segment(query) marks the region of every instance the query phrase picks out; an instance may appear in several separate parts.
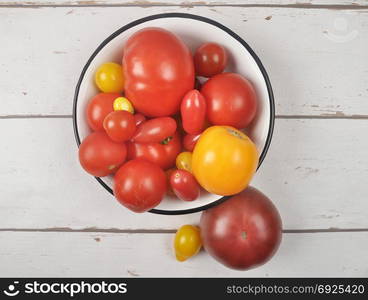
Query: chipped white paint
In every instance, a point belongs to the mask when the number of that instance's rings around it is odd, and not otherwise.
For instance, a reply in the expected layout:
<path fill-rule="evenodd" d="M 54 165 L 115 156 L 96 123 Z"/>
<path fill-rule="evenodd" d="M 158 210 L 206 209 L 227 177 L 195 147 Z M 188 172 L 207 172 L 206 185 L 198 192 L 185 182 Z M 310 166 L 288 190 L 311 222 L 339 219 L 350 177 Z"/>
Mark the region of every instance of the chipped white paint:
<path fill-rule="evenodd" d="M 133 214 L 116 202 L 93 178 L 82 170 L 77 159 L 77 149 L 73 135 L 71 119 L 8 119 L 0 121 L 0 134 L 5 142 L 0 149 L 0 155 L 2 162 L 0 172 L 1 191 L 0 228 L 37 228 L 60 227 L 83 228 L 89 227 L 129 229 L 173 229 L 182 224 L 198 222 L 199 214 L 180 216 L 166 216 L 147 214 Z M 277 119 L 274 136 L 269 153 L 252 183 L 266 193 L 279 206 L 285 229 L 368 228 L 368 220 L 366 216 L 368 187 L 366 181 L 368 174 L 368 158 L 366 154 L 368 142 L 365 136 L 357 133 L 368 131 L 368 122 L 364 120 L 283 120 Z"/>
<path fill-rule="evenodd" d="M 0 56 L 0 83 L 1 97 L 0 115 L 31 114 L 51 115 L 70 114 L 75 86 L 82 68 L 88 58 L 98 45 L 112 32 L 131 21 L 148 15 L 166 12 L 183 12 L 197 14 L 209 17 L 231 28 L 246 40 L 259 56 L 268 72 L 274 89 L 278 115 L 368 115 L 368 61 L 365 56 L 368 45 L 368 9 L 358 10 L 306 9 L 254 7 L 196 7 L 192 8 L 154 7 L 147 8 L 135 7 L 95 7 L 89 8 L 63 7 L 58 8 L 25 9 L 15 8 L 0 9 L 0 34 L 2 41 Z M 335 38 L 346 39 L 345 44 Z"/>
<path fill-rule="evenodd" d="M 150 0 L 85 0 L 81 1 L 65 0 L 33 0 L 29 1 L 13 0 L 0 0 L 0 5 L 20 5 L 24 6 L 47 5 L 53 5 L 57 6 L 64 5 L 73 6 L 114 5 L 139 6 L 143 7 L 150 6 L 170 5 L 191 6 L 222 5 L 245 5 L 249 6 L 254 5 L 295 5 L 304 6 L 302 5 L 311 6 L 315 5 L 344 6 L 353 6 L 366 5 L 368 4 L 367 0 L 289 0 L 207 0 L 203 1 L 189 0 Z"/>
<path fill-rule="evenodd" d="M 11 232 L 0 232 L 1 245 L 0 250 L 0 276 L 21 277 L 31 276 L 40 277 L 50 276 L 55 277 L 102 277 L 106 276 L 117 277 L 263 277 L 338 277 L 368 276 L 368 258 L 366 251 L 368 244 L 368 232 L 284 234 L 280 249 L 272 260 L 263 266 L 249 271 L 236 271 L 225 268 L 210 257 L 206 252 L 202 252 L 197 256 L 183 263 L 177 262 L 173 256 L 172 247 L 173 234 L 145 234 L 103 233 L 61 233 L 49 232 L 45 233 Z"/>

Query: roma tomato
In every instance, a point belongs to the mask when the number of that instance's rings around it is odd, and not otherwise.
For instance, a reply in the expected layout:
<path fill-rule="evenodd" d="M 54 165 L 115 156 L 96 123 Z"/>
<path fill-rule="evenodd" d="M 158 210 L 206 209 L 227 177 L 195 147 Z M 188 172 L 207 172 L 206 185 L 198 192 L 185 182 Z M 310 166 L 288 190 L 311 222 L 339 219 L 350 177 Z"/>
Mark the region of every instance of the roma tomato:
<path fill-rule="evenodd" d="M 182 262 L 195 255 L 199 252 L 202 246 L 199 227 L 191 225 L 184 225 L 179 228 L 175 235 L 174 244 L 175 255 L 177 260 Z"/>
<path fill-rule="evenodd" d="M 183 124 L 183 127 L 186 132 L 190 134 L 196 134 L 200 133 L 203 129 L 204 124 L 206 115 L 206 101 L 198 90 L 190 90 L 183 98 L 181 104 L 181 116 Z"/>
<path fill-rule="evenodd" d="M 171 173 L 170 181 L 171 185 L 171 186 L 176 196 L 180 199 L 186 201 L 193 201 L 197 199 L 199 197 L 200 193 L 200 187 L 197 182 L 193 175 L 189 172 L 185 170 L 177 170 Z"/>
<path fill-rule="evenodd" d="M 175 166 L 175 161 L 177 156 L 181 150 L 181 143 L 179 134 L 177 132 L 171 137 L 167 138 L 159 143 L 141 143 L 129 142 L 127 143 L 128 151 L 128 158 L 130 159 L 141 158 L 156 164 L 163 169 L 167 169 Z"/>
<path fill-rule="evenodd" d="M 110 92 L 117 93 L 121 93 L 124 89 L 124 79 L 122 67 L 118 63 L 109 62 L 101 65 L 97 70 L 95 74 L 95 82 L 98 88 L 103 92 L 110 93 Z"/>
<path fill-rule="evenodd" d="M 173 118 L 169 117 L 163 117 L 159 118 L 156 118 L 146 121 L 139 125 L 132 139 L 133 142 L 145 143 L 156 142 L 160 142 L 166 138 L 171 136 L 175 133 L 177 126 L 176 122 Z"/>
<path fill-rule="evenodd" d="M 201 217 L 200 224 L 201 236 L 205 250 L 218 261 L 228 267 L 240 270 L 245 270 L 256 267 L 265 263 L 272 257 L 278 248 L 282 237 L 282 224 L 280 216 L 276 208 L 270 200 L 263 194 L 255 188 L 249 187 L 238 195 L 234 196 L 220 204 L 203 212 Z"/>
<path fill-rule="evenodd" d="M 194 60 L 195 70 L 197 75 L 207 77 L 211 77 L 218 74 L 223 72 L 226 66 L 227 62 L 227 54 L 225 49 L 221 45 L 214 43 L 205 43 L 198 48 L 195 52 L 194 56 Z"/>
<path fill-rule="evenodd" d="M 226 126 L 211 126 L 203 132 L 194 149 L 192 157 L 192 171 L 201 186 L 209 192 L 220 195 L 232 195 L 238 193 L 246 188 L 256 170 L 258 163 L 258 153 L 255 145 L 244 133 L 232 127 Z"/>
<path fill-rule="evenodd" d="M 115 99 L 121 95 L 117 93 L 99 93 L 90 100 L 87 106 L 86 115 L 87 113 L 87 121 L 91 129 L 96 131 L 103 130 L 103 122 L 105 118 L 109 113 L 113 111 L 113 104 Z"/>
<path fill-rule="evenodd" d="M 134 117 L 136 126 L 138 126 L 143 123 L 146 119 L 145 116 L 139 113 L 135 114 Z"/>
<path fill-rule="evenodd" d="M 124 110 L 129 112 L 133 114 L 134 114 L 134 108 L 130 101 L 127 98 L 123 97 L 119 97 L 115 99 L 113 103 L 113 108 L 115 111 Z"/>
<path fill-rule="evenodd" d="M 116 143 L 111 140 L 110 139 L 105 132 L 100 131 L 98 132 L 94 132 L 85 138 L 81 144 L 79 148 L 79 160 L 81 164 L 85 171 L 92 175 L 97 177 L 101 177 L 106 176 L 115 172 L 125 161 L 127 152 L 125 144 L 121 143 Z"/>
<path fill-rule="evenodd" d="M 158 205 L 165 195 L 167 186 L 166 176 L 163 170 L 153 163 L 140 159 L 136 159 L 128 162 L 119 169 L 114 178 L 114 186 L 113 190 L 116 198 L 120 203 L 135 212 L 144 212 L 149 210 Z"/>
<path fill-rule="evenodd" d="M 111 139 L 116 142 L 123 142 L 129 140 L 134 134 L 136 129 L 135 120 L 134 116 L 130 112 L 123 110 L 117 110 L 119 111 L 114 111 L 108 114 L 104 120 L 103 125 L 106 132 Z"/>
<path fill-rule="evenodd" d="M 257 108 L 257 99 L 255 91 L 250 82 L 239 74 L 231 73 L 223 73 L 210 78 L 203 86 L 201 90 L 202 95 L 205 97 L 207 104 L 207 117 L 210 122 L 215 125 L 226 125 L 241 129 L 249 125 L 255 116 Z"/>
<path fill-rule="evenodd" d="M 178 169 L 182 169 L 188 171 L 188 172 L 192 172 L 192 153 L 190 152 L 182 152 L 177 156 L 176 161 L 176 166 Z"/>
<path fill-rule="evenodd" d="M 174 34 L 164 29 L 151 27 L 153 28 L 145 28 L 132 35 L 127 41 L 123 50 L 123 67 L 126 79 L 125 86 L 125 94 L 129 100 L 133 103 L 135 109 L 149 117 L 159 117 L 172 115 L 179 111 L 181 100 L 185 93 L 194 88 L 194 67 L 192 57 L 190 52 L 186 45 Z"/>
<path fill-rule="evenodd" d="M 193 151 L 196 144 L 201 134 L 195 134 L 197 135 L 190 134 L 186 134 L 183 139 L 183 145 L 184 147 L 187 151 L 191 152 Z"/>

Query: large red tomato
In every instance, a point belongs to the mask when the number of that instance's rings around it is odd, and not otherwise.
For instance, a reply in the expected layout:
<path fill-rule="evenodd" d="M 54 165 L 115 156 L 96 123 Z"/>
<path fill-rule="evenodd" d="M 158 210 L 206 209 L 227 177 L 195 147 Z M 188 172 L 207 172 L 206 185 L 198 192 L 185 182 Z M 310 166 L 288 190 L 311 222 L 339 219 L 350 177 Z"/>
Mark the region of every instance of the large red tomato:
<path fill-rule="evenodd" d="M 113 103 L 115 99 L 121 96 L 120 94 L 116 93 L 99 93 L 92 98 L 88 103 L 86 112 L 87 116 L 87 121 L 91 129 L 96 131 L 103 130 L 103 122 L 105 118 L 109 113 L 113 111 Z"/>
<path fill-rule="evenodd" d="M 167 138 L 161 142 L 157 143 L 139 143 L 129 142 L 127 143 L 128 151 L 128 158 L 130 159 L 141 158 L 156 164 L 165 170 L 174 166 L 175 166 L 176 157 L 181 151 L 181 139 L 177 131 L 172 137 Z"/>
<path fill-rule="evenodd" d="M 91 134 L 84 139 L 79 148 L 79 159 L 80 163 L 85 170 L 87 172 L 94 176 L 99 177 L 106 176 L 115 172 L 125 161 L 127 152 L 125 143 L 115 143 L 109 138 L 105 132 L 99 131 Z"/>
<path fill-rule="evenodd" d="M 123 205 L 135 212 L 144 212 L 151 209 L 159 204 L 165 195 L 167 187 L 167 180 L 166 175 L 160 167 L 150 162 L 140 159 L 136 159 L 128 162 L 119 169 L 114 178 L 114 194 L 117 200 Z"/>
<path fill-rule="evenodd" d="M 226 125 L 241 129 L 249 125 L 255 116 L 257 108 L 257 99 L 255 91 L 250 82 L 239 74 L 231 73 L 223 73 L 213 77 L 206 81 L 201 90 L 202 95 L 204 96 L 207 102 L 207 117 L 210 122 L 215 125 Z"/>
<path fill-rule="evenodd" d="M 166 30 L 159 28 L 144 28 L 131 36 L 126 43 L 123 51 L 123 68 L 125 76 L 125 95 L 133 104 L 137 110 L 147 116 L 152 117 L 167 116 L 175 114 L 179 109 L 181 100 L 185 93 L 194 88 L 194 67 L 192 57 L 190 52 L 186 45 L 174 34 Z"/>
<path fill-rule="evenodd" d="M 270 200 L 263 194 L 255 188 L 249 187 L 239 194 L 234 196 L 220 204 L 203 212 L 200 222 L 201 234 L 203 245 L 207 252 L 217 260 L 223 264 L 231 268 L 242 270 L 250 269 L 265 263 L 271 258 L 278 248 L 282 235 L 282 225 L 280 216 L 276 208 Z"/>

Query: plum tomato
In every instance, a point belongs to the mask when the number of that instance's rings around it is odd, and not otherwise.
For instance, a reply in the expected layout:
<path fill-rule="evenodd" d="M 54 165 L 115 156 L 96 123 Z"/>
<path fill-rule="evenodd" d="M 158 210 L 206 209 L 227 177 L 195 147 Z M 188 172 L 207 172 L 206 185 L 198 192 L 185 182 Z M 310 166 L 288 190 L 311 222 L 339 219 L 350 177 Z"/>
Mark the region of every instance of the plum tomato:
<path fill-rule="evenodd" d="M 123 142 L 128 140 L 134 135 L 136 128 L 135 119 L 133 115 L 129 112 L 124 110 L 117 110 L 119 111 L 114 111 L 108 114 L 104 120 L 103 126 L 108 136 L 115 142 Z"/>
<path fill-rule="evenodd" d="M 180 199 L 186 201 L 194 201 L 199 197 L 200 193 L 200 187 L 194 176 L 189 172 L 185 170 L 176 170 L 171 173 L 170 182 L 172 188 L 176 196 Z"/>
<path fill-rule="evenodd" d="M 123 143 L 115 143 L 108 137 L 106 133 L 102 131 L 92 133 L 84 139 L 79 148 L 79 160 L 81 165 L 85 171 L 92 175 L 97 177 L 101 177 L 106 176 L 115 172 L 125 161 L 127 152 L 126 145 Z"/>
<path fill-rule="evenodd" d="M 177 156 L 181 150 L 181 143 L 180 136 L 177 131 L 172 137 L 169 137 L 162 141 L 158 143 L 145 143 L 127 142 L 128 154 L 129 159 L 141 158 L 156 164 L 165 170 L 171 168 L 175 166 L 175 161 Z"/>
<path fill-rule="evenodd" d="M 181 116 L 184 130 L 190 134 L 196 134 L 200 133 L 203 129 L 204 124 L 206 115 L 206 101 L 198 90 L 190 90 L 183 98 L 181 104 Z"/>
<path fill-rule="evenodd" d="M 125 86 L 125 96 L 132 102 L 135 109 L 148 117 L 160 117 L 172 115 L 179 111 L 181 99 L 186 92 L 194 88 L 194 68 L 192 56 L 187 46 L 174 34 L 164 29 L 160 28 L 149 27 L 139 30 L 130 37 L 125 44 L 123 51 L 123 67 L 126 79 Z"/>
<path fill-rule="evenodd" d="M 227 55 L 226 51 L 223 46 L 216 43 L 205 43 L 200 46 L 195 52 L 194 57 L 194 62 L 196 74 L 200 76 L 207 77 L 211 77 L 215 75 L 219 74 L 223 72 L 226 66 L 227 62 Z"/>
<path fill-rule="evenodd" d="M 218 205 L 204 211 L 201 216 L 200 223 L 201 236 L 205 250 L 218 261 L 228 267 L 239 270 L 247 270 L 261 265 L 268 261 L 274 254 L 278 248 L 282 237 L 282 222 L 279 214 L 276 208 L 269 198 L 253 187 L 248 187 L 247 189 Z"/>
<path fill-rule="evenodd" d="M 130 161 L 129 161 L 120 168 L 115 175 L 113 191 L 116 198 L 122 205 L 135 212 L 144 212 L 153 208 L 159 204 L 165 195 L 167 187 L 167 180 L 164 171 L 157 165 L 141 159 L 135 159 Z"/>
<path fill-rule="evenodd" d="M 95 82 L 100 91 L 108 93 L 112 92 L 115 93 L 121 93 L 124 89 L 124 79 L 123 70 L 120 64 L 109 62 L 101 65 L 97 70 L 95 74 Z"/>
<path fill-rule="evenodd" d="M 257 105 L 257 99 L 255 91 L 251 83 L 239 74 L 231 73 L 223 73 L 213 77 L 206 81 L 201 90 L 202 95 L 205 97 L 207 104 L 207 117 L 210 122 L 215 125 L 225 125 L 234 127 L 238 129 L 246 128 L 256 115 Z"/>
<path fill-rule="evenodd" d="M 197 135 L 190 134 L 186 134 L 183 139 L 183 145 L 186 150 L 190 152 L 193 152 L 195 146 L 201 134 L 195 134 Z"/>
<path fill-rule="evenodd" d="M 192 153 L 190 152 L 182 152 L 177 156 L 176 161 L 176 166 L 178 169 L 182 169 L 188 171 L 188 172 L 192 172 Z"/>
<path fill-rule="evenodd" d="M 189 225 L 182 225 L 177 231 L 175 235 L 174 244 L 174 248 L 176 259 L 181 262 L 186 260 L 191 257 L 196 255 L 200 250 L 202 246 L 201 238 L 200 234 L 200 230 L 197 226 Z"/>
<path fill-rule="evenodd" d="M 143 114 L 137 113 L 134 115 L 135 121 L 136 126 L 138 126 L 146 120 L 146 118 Z"/>
<path fill-rule="evenodd" d="M 119 97 L 115 99 L 113 103 L 113 107 L 114 111 L 124 110 L 129 112 L 133 114 L 134 114 L 134 108 L 130 101 L 127 98 L 123 97 Z"/>
<path fill-rule="evenodd" d="M 114 100 L 121 95 L 117 93 L 100 93 L 91 98 L 87 106 L 86 114 L 88 123 L 90 128 L 95 131 L 103 130 L 103 122 L 105 118 L 108 114 L 114 110 L 113 107 Z"/>
<path fill-rule="evenodd" d="M 163 141 L 166 138 L 172 136 L 175 132 L 177 128 L 176 122 L 173 118 L 169 117 L 161 117 L 159 118 L 154 118 L 146 121 L 139 125 L 132 139 L 133 142 L 146 143 Z"/>

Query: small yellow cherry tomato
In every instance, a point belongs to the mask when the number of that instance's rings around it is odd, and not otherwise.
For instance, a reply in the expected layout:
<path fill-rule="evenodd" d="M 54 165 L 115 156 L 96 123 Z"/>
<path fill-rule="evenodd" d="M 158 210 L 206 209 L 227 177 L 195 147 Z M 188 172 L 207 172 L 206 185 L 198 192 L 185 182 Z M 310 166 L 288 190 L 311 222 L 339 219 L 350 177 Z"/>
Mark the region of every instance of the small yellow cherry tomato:
<path fill-rule="evenodd" d="M 199 227 L 191 225 L 185 225 L 180 227 L 176 233 L 174 243 L 174 248 L 177 261 L 184 261 L 193 256 L 197 254 L 200 250 L 202 246 Z"/>
<path fill-rule="evenodd" d="M 123 97 L 119 97 L 115 99 L 113 103 L 113 107 L 114 111 L 123 110 L 125 110 L 133 114 L 134 114 L 134 108 L 130 101 L 127 98 Z"/>
<path fill-rule="evenodd" d="M 206 129 L 201 135 L 193 150 L 192 165 L 193 174 L 201 186 L 209 192 L 223 196 L 237 194 L 247 187 L 255 172 L 258 164 L 258 152 L 255 145 L 247 135 L 240 131 L 230 126 L 213 126 Z"/>
<path fill-rule="evenodd" d="M 97 70 L 95 74 L 95 82 L 97 86 L 102 92 L 111 93 L 121 93 L 124 89 L 124 78 L 122 66 L 116 63 L 109 62 L 101 65 Z"/>
<path fill-rule="evenodd" d="M 178 169 L 182 169 L 188 171 L 188 172 L 192 172 L 192 153 L 190 152 L 182 152 L 177 156 L 176 161 L 176 166 Z"/>

